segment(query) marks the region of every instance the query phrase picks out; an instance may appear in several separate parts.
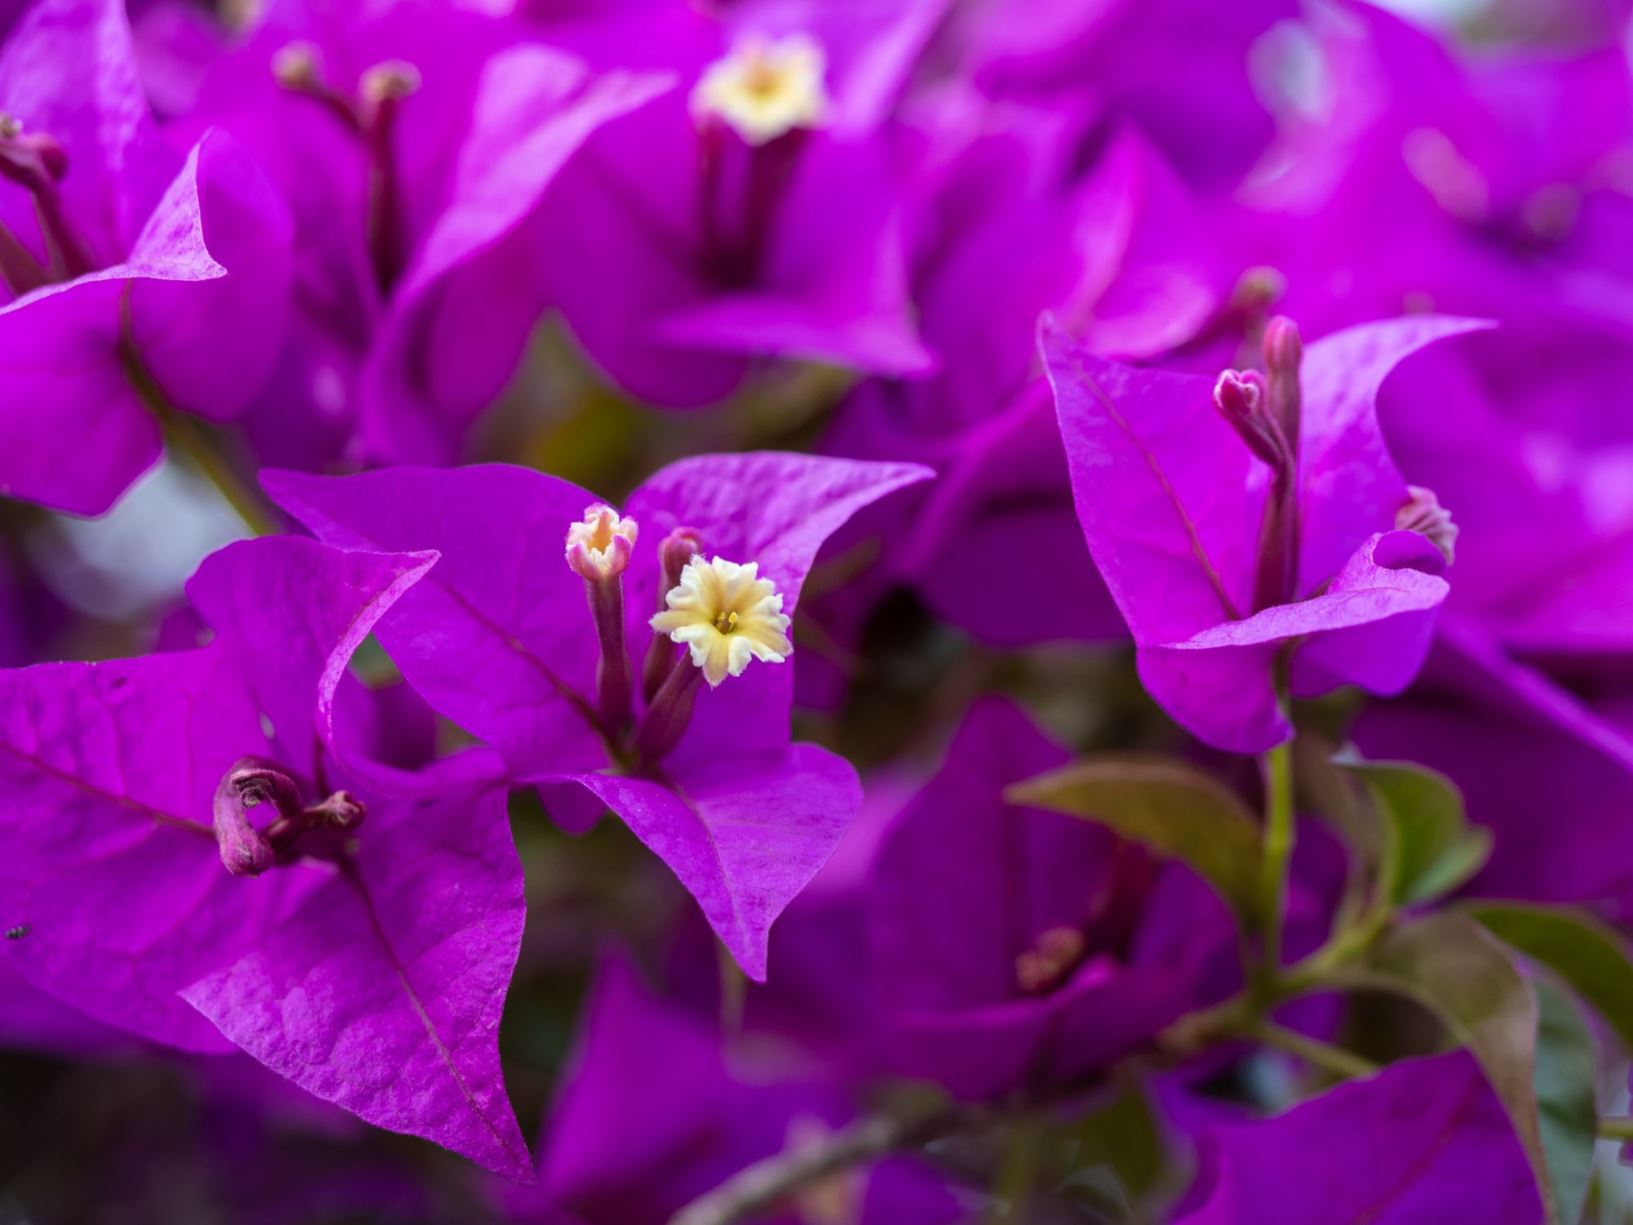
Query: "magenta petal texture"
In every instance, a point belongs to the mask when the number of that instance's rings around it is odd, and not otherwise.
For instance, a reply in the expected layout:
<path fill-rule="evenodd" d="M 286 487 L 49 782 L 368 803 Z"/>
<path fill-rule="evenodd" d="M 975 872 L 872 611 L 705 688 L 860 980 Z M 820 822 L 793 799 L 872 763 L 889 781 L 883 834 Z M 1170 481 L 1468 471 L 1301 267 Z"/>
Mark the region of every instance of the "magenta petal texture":
<path fill-rule="evenodd" d="M 2 755 L 8 793 L 0 831 L 6 851 L 5 906 L 25 922 L 29 939 L 6 945 L 9 962 L 30 982 L 91 1016 L 161 1042 L 209 1052 L 241 1047 L 295 1083 L 385 1126 L 434 1139 L 514 1178 L 531 1170 L 505 1096 L 496 1058 L 497 1023 L 523 925 L 520 874 L 500 797 L 463 790 L 414 805 L 382 805 L 340 846 L 300 843 L 264 876 L 232 875 L 210 827 L 211 799 L 226 776 L 252 757 L 324 791 L 332 785 L 333 699 L 350 657 L 389 606 L 433 567 L 436 555 L 345 552 L 292 537 L 234 545 L 206 561 L 189 590 L 218 637 L 206 648 L 101 664 L 51 664 L 2 674 L 10 720 Z M 346 812 L 365 804 L 340 791 Z M 252 836 L 274 838 L 278 820 Z M 426 1076 L 402 1077 L 415 1060 Z"/>
<path fill-rule="evenodd" d="M 595 774 L 555 777 L 575 780 L 620 817 L 671 869 L 697 900 L 712 928 L 749 977 L 763 981 L 767 975 L 767 944 L 772 923 L 813 878 L 845 834 L 861 805 L 862 791 L 853 768 L 842 759 L 814 745 L 793 744 L 777 755 L 749 756 L 654 781 Z"/>
<path fill-rule="evenodd" d="M 384 1128 L 426 1137 L 510 1178 L 531 1181 L 531 1159 L 510 1108 L 498 1062 L 498 1025 L 525 921 L 521 874 L 500 794 L 492 792 L 371 811 L 365 848 L 346 870 L 315 886 L 290 918 L 250 946 L 241 958 L 185 987 L 181 996 L 238 1046 L 299 1086 Z"/>
<path fill-rule="evenodd" d="M 1174 718 L 1207 742 L 1236 752 L 1259 752 L 1287 739 L 1291 729 L 1277 703 L 1272 676 L 1277 657 L 1290 655 L 1295 694 L 1312 697 L 1349 682 L 1388 695 L 1406 686 L 1426 653 L 1434 614 L 1449 589 L 1435 574 L 1446 562 L 1425 540 L 1390 531 L 1411 496 L 1382 439 L 1373 400 L 1391 366 L 1424 344 L 1480 325 L 1452 319 L 1366 325 L 1311 344 L 1303 361 L 1301 432 L 1293 434 L 1292 474 L 1278 474 L 1236 434 L 1205 378 L 1123 366 L 1098 357 L 1045 320 L 1039 338 L 1056 398 L 1079 521 L 1095 561 L 1134 636 L 1145 683 Z M 1290 589 L 1266 603 L 1261 589 L 1269 549 L 1297 550 Z M 1271 537 L 1278 501 L 1294 525 L 1286 541 Z M 1275 496 L 1271 485 L 1296 480 L 1296 490 Z"/>
<path fill-rule="evenodd" d="M 0 1218 L 44 1222 L 413 1222 L 420 1225 L 933 1225 L 1094 1221 L 1184 1225 L 1612 1225 L 1633 1193 L 1633 661 L 1633 0 L 0 0 Z"/>
<path fill-rule="evenodd" d="M 34 171 L 30 189 L 8 182 L 0 217 L 13 245 L 0 295 L 0 369 L 13 389 L 0 416 L 0 491 L 80 513 L 101 513 L 159 456 L 160 434 L 153 395 L 167 396 L 170 407 L 229 417 L 244 406 L 267 371 L 279 340 L 287 287 L 289 221 L 257 167 L 224 135 L 207 135 L 183 157 L 159 135 L 141 90 L 123 6 L 111 0 L 48 0 L 37 5 L 0 51 L 0 111 L 21 129 L 6 141 L 20 143 L 35 133 L 61 150 L 64 166 Z M 81 445 L 91 435 L 104 441 L 94 448 Z"/>
<path fill-rule="evenodd" d="M 1442 1219 L 1528 1222 L 1541 1219 L 1541 1207 L 1526 1159 L 1503 1109 L 1472 1056 L 1461 1052 L 1425 1059 L 1407 1060 L 1264 1122 L 1224 1125 L 1203 1136 L 1211 1186 L 1203 1206 L 1181 1218 L 1185 1225 L 1228 1225 L 1248 1219 L 1279 1225 L 1316 1220 L 1365 1220 L 1398 1225 Z M 1285 1177 L 1290 1162 L 1300 1171 L 1296 1181 Z M 1386 1135 L 1387 1144 L 1365 1143 L 1372 1137 Z"/>

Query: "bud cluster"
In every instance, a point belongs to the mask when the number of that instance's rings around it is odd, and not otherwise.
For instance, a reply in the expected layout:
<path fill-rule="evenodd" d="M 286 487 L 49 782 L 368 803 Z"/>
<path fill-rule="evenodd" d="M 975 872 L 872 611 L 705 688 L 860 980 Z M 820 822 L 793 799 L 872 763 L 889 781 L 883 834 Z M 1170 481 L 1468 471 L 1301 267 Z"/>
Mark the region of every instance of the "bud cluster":
<path fill-rule="evenodd" d="M 673 750 L 689 727 L 701 681 L 715 688 L 729 676 L 740 676 L 753 659 L 780 664 L 794 649 L 785 635 L 790 619 L 782 612 L 783 598 L 771 582 L 759 577 L 756 563 L 739 565 L 718 557 L 704 561 L 702 535 L 685 525 L 672 529 L 658 545 L 658 611 L 649 619 L 653 634 L 642 665 L 641 688 L 644 709 L 631 728 L 634 701 L 631 661 L 626 647 L 623 583 L 640 532 L 636 521 L 603 504 L 592 504 L 568 530 L 565 542 L 566 566 L 583 579 L 599 645 L 595 710 L 602 735 L 618 756 L 636 763 L 655 764 Z"/>
<path fill-rule="evenodd" d="M 1254 594 L 1255 610 L 1296 599 L 1300 532 L 1297 501 L 1302 405 L 1299 369 L 1302 361 L 1302 342 L 1295 323 L 1278 315 L 1267 323 L 1261 345 L 1266 372 L 1226 370 L 1215 384 L 1214 399 L 1217 409 L 1254 454 L 1271 469 L 1271 483 L 1264 513 Z"/>
<path fill-rule="evenodd" d="M 353 850 L 352 835 L 366 816 L 363 804 L 344 790 L 336 792 L 312 805 L 303 805 L 299 786 L 293 777 L 277 764 L 255 758 L 242 758 L 226 773 L 215 793 L 211 815 L 221 858 L 228 872 L 238 876 L 259 876 L 273 867 L 305 858 L 335 859 Z M 270 818 L 257 827 L 255 818 L 270 813 Z"/>
<path fill-rule="evenodd" d="M 400 60 L 385 60 L 368 67 L 359 75 L 354 93 L 347 95 L 326 82 L 319 49 L 311 43 L 299 41 L 283 45 L 271 59 L 272 74 L 282 88 L 317 102 L 360 142 L 369 160 L 369 210 L 367 225 L 371 261 L 380 287 L 388 291 L 397 283 L 409 256 L 406 208 L 397 157 L 393 145 L 401 104 L 419 92 L 423 77 L 416 65 Z"/>

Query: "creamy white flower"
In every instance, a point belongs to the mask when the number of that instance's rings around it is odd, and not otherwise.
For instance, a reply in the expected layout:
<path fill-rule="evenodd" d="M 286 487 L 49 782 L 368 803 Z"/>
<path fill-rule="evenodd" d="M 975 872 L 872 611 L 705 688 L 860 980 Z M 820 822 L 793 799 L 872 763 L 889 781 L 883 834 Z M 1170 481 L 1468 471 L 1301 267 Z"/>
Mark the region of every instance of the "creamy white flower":
<path fill-rule="evenodd" d="M 620 517 L 610 506 L 595 504 L 585 509 L 583 520 L 570 525 L 566 538 L 566 558 L 570 567 L 581 576 L 592 581 L 607 579 L 620 574 L 626 568 L 638 534 L 638 525 L 634 519 Z"/>
<path fill-rule="evenodd" d="M 720 118 L 751 145 L 762 145 L 796 128 L 816 128 L 825 121 L 829 102 L 824 84 L 825 56 L 821 45 L 807 35 L 796 33 L 773 39 L 750 34 L 737 41 L 728 54 L 707 67 L 691 93 L 693 114 Z"/>
<path fill-rule="evenodd" d="M 729 675 L 740 676 L 752 659 L 779 664 L 794 651 L 786 633 L 791 619 L 782 613 L 783 599 L 771 581 L 759 578 L 756 562 L 741 565 L 716 557 L 707 562 L 696 556 L 681 571 L 680 582 L 665 595 L 666 609 L 651 618 L 652 629 L 689 648 L 691 659 L 711 686 L 718 686 Z"/>

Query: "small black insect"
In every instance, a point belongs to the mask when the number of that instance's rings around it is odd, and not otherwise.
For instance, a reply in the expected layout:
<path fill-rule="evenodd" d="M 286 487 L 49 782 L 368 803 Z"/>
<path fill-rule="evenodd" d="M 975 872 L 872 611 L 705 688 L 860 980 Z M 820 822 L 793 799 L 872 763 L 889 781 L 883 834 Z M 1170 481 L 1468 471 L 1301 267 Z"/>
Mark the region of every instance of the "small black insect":
<path fill-rule="evenodd" d="M 14 941 L 22 939 L 29 935 L 31 929 L 29 925 L 25 924 L 19 924 L 8 929 L 5 933 L 6 939 Z"/>

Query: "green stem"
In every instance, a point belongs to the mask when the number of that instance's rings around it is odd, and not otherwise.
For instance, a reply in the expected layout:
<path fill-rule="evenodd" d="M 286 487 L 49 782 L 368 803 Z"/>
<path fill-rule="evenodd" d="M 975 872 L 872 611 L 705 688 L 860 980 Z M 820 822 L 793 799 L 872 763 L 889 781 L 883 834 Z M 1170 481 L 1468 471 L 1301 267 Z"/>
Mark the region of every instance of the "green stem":
<path fill-rule="evenodd" d="M 159 417 L 168 449 L 184 455 L 196 470 L 203 475 L 255 536 L 266 536 L 277 534 L 279 530 L 259 501 L 240 481 L 228 463 L 193 420 L 179 413 Z"/>
<path fill-rule="evenodd" d="M 1342 1048 L 1314 1039 L 1264 1019 L 1244 1028 L 1243 1035 L 1255 1039 L 1264 1045 L 1289 1053 L 1312 1067 L 1319 1068 L 1343 1079 L 1350 1079 L 1367 1076 L 1377 1071 L 1377 1066 L 1362 1057 Z"/>
<path fill-rule="evenodd" d="M 1270 999 L 1277 1002 L 1332 985 L 1330 981 L 1352 962 L 1364 956 L 1387 930 L 1392 916 L 1387 906 L 1374 906 L 1352 924 L 1335 935 L 1322 947 L 1286 969 L 1277 976 Z"/>
<path fill-rule="evenodd" d="M 1609 1116 L 1600 1118 L 1598 1124 L 1598 1135 L 1602 1139 L 1625 1142 L 1633 1142 L 1633 1118 Z"/>
<path fill-rule="evenodd" d="M 720 1026 L 723 1033 L 736 1034 L 742 1030 L 746 1005 L 747 979 L 735 958 L 722 942 L 717 939 L 716 944 L 719 975 L 720 997 Z"/>
<path fill-rule="evenodd" d="M 1033 1187 L 1038 1175 L 1038 1157 L 1040 1138 L 1032 1121 L 1022 1118 L 1014 1121 L 992 1193 L 993 1202 L 987 1217 L 988 1225 L 1020 1225 L 1029 1219 Z"/>
<path fill-rule="evenodd" d="M 142 402 L 159 424 L 169 453 L 184 455 L 194 468 L 205 477 L 254 535 L 262 536 L 278 534 L 279 527 L 256 494 L 242 483 L 231 466 L 205 433 L 197 420 L 177 410 L 144 363 L 128 337 L 120 345 L 121 357 L 128 380 Z"/>
<path fill-rule="evenodd" d="M 1289 862 L 1294 847 L 1294 805 L 1291 745 L 1284 742 L 1265 755 L 1266 806 L 1261 887 L 1264 928 L 1263 962 L 1258 980 L 1261 990 L 1273 983 L 1280 972 Z"/>

